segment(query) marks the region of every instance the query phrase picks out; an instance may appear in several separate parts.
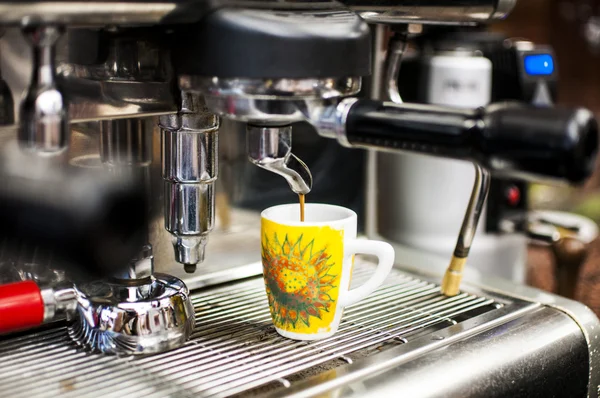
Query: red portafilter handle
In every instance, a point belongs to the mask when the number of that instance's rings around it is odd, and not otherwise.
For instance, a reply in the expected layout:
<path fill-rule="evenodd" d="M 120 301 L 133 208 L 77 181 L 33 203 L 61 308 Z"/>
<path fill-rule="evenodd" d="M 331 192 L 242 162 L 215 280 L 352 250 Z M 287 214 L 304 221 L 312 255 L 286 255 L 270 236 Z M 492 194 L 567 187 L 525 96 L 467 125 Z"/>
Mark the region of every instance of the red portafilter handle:
<path fill-rule="evenodd" d="M 41 325 L 44 319 L 44 303 L 42 298 L 40 289 L 36 283 L 32 281 L 24 281 L 0 286 L 0 333 L 5 333 L 35 327 Z"/>

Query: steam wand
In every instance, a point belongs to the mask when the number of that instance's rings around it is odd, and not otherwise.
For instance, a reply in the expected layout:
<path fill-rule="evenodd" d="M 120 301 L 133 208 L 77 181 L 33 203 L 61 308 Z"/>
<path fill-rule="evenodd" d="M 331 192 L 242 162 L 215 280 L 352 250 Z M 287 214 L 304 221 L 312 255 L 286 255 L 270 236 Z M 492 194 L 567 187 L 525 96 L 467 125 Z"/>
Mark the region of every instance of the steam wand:
<path fill-rule="evenodd" d="M 484 204 L 488 195 L 491 182 L 491 176 L 489 171 L 474 162 L 475 172 L 475 179 L 473 188 L 469 202 L 467 207 L 454 251 L 449 265 L 442 280 L 441 287 L 441 293 L 447 296 L 454 296 L 459 293 L 463 272 L 468 256 L 477 228 Z"/>
<path fill-rule="evenodd" d="M 447 296 L 456 296 L 459 292 L 464 268 L 477 228 L 480 216 L 488 194 L 491 182 L 491 176 L 488 170 L 474 162 L 475 174 L 475 179 L 470 199 L 466 210 L 453 254 L 441 284 L 441 293 Z M 407 47 L 407 37 L 406 32 L 395 32 L 389 42 L 386 63 L 386 79 L 388 95 L 391 101 L 399 104 L 403 103 L 397 84 L 403 55 Z"/>

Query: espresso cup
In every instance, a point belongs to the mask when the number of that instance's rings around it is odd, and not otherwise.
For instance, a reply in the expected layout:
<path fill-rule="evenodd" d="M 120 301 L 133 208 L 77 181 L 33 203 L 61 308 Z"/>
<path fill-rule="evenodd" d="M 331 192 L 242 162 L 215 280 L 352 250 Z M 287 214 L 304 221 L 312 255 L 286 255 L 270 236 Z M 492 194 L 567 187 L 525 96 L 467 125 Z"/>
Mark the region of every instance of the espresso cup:
<path fill-rule="evenodd" d="M 379 241 L 357 239 L 357 214 L 350 209 L 326 204 L 305 204 L 305 222 L 300 221 L 299 204 L 288 204 L 268 208 L 261 213 L 261 234 L 263 273 L 272 320 L 277 331 L 282 336 L 297 340 L 314 340 L 326 338 L 334 334 L 338 329 L 344 308 L 365 298 L 382 284 L 392 268 L 394 261 L 394 250 L 390 244 Z M 369 279 L 359 287 L 350 290 L 350 283 L 355 253 L 374 255 L 378 258 L 378 264 Z"/>

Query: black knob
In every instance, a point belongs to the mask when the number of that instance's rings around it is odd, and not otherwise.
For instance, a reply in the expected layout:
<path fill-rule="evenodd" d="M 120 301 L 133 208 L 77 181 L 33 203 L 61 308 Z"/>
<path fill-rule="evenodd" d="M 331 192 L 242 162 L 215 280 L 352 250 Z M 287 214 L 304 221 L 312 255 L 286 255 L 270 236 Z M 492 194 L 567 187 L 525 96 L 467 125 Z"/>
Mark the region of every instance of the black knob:
<path fill-rule="evenodd" d="M 498 171 L 502 171 L 503 166 L 507 168 L 507 172 L 526 172 L 534 175 L 552 177 L 563 179 L 576 183 L 581 183 L 593 173 L 598 147 L 598 124 L 592 113 L 586 109 L 580 108 L 571 109 L 561 108 L 541 108 L 522 106 L 514 104 L 496 104 L 486 108 L 482 116 L 485 125 L 478 145 L 484 160 L 489 164 L 495 159 L 499 162 L 505 162 L 505 165 L 497 164 Z"/>
<path fill-rule="evenodd" d="M 551 247 L 553 252 L 556 265 L 556 272 L 557 288 L 558 294 L 568 298 L 574 299 L 579 275 L 582 267 L 587 257 L 588 251 L 588 246 L 580 240 L 572 237 L 566 236 L 552 243 Z"/>

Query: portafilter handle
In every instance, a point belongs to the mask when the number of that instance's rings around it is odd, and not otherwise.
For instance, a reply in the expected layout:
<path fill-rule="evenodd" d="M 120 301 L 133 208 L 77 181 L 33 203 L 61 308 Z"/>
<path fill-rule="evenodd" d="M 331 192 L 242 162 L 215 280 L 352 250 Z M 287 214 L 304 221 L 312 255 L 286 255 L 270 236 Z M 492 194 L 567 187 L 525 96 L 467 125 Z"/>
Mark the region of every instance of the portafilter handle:
<path fill-rule="evenodd" d="M 73 314 L 77 306 L 77 293 L 74 287 L 68 285 L 51 288 L 41 288 L 33 281 L 28 280 L 4 285 L 0 285 L 0 334 L 33 328 L 56 320 L 63 319 L 69 314 Z"/>
<path fill-rule="evenodd" d="M 590 176 L 593 170 L 598 148 L 598 124 L 592 113 L 586 109 L 542 108 L 516 103 L 498 103 L 482 108 L 469 110 L 422 104 L 403 104 L 351 98 L 343 100 L 334 110 L 324 111 L 316 125 L 321 135 L 336 138 L 343 145 L 393 151 L 406 151 L 472 161 L 490 170 L 493 174 L 535 181 L 547 179 L 580 183 Z"/>

